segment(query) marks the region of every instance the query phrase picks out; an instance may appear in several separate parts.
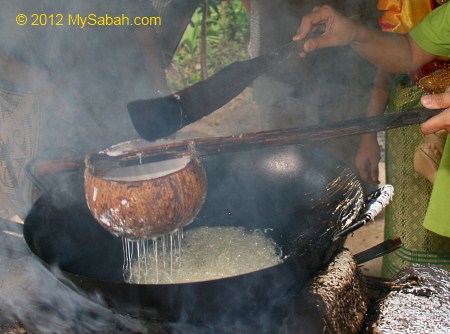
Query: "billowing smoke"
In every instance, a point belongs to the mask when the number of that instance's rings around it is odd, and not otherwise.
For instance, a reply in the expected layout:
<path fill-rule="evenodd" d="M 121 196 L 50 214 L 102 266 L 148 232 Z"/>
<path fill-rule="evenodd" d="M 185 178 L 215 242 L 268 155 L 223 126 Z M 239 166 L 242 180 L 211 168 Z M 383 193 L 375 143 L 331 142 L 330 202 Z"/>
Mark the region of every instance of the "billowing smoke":
<path fill-rule="evenodd" d="M 54 1 L 48 0 L 36 2 L 18 1 L 1 1 L 2 10 L 0 16 L 2 45 L 0 50 L 1 154 L 1 189 L 7 202 L 1 209 L 5 218 L 17 212 L 24 216 L 32 201 L 30 188 L 25 171 L 25 166 L 32 158 L 53 159 L 76 157 L 83 159 L 84 154 L 95 152 L 122 141 L 138 138 L 127 112 L 126 103 L 136 99 L 149 98 L 168 93 L 163 69 L 158 32 L 159 26 L 113 26 L 101 25 L 101 21 L 92 21 L 92 25 L 82 25 L 77 18 L 85 18 L 90 15 L 94 18 L 111 17 L 127 17 L 131 22 L 136 17 L 159 17 L 159 12 L 152 5 L 151 1 Z M 15 206 L 13 213 L 8 210 L 16 202 Z"/>
<path fill-rule="evenodd" d="M 100 295 L 84 293 L 78 289 L 60 273 L 58 268 L 47 268 L 30 253 L 21 235 L 21 229 L 19 224 L 12 224 L 2 220 L 2 227 L 0 235 L 1 246 L 0 255 L 0 265 L 2 269 L 0 273 L 0 323 L 13 323 L 18 320 L 28 330 L 40 333 L 123 333 L 147 333 L 148 329 L 139 321 L 116 314 L 106 307 Z"/>
<path fill-rule="evenodd" d="M 255 99 L 261 110 L 261 121 L 263 129 L 276 129 L 319 124 L 324 125 L 342 120 L 365 116 L 374 71 L 374 67 L 364 60 L 349 47 L 341 47 L 319 50 L 303 59 L 294 57 L 254 81 L 254 89 Z M 272 52 L 291 40 L 297 29 L 302 16 L 312 10 L 313 6 L 326 3 L 333 5 L 346 14 L 372 24 L 376 7 L 375 2 L 351 1 L 280 1 L 256 0 L 259 20 L 252 25 L 253 30 L 257 30 L 252 46 L 257 48 L 261 54 Z M 324 143 L 320 143 L 315 146 L 325 150 L 352 167 L 359 142 L 358 136 Z"/>
<path fill-rule="evenodd" d="M 5 56 L 24 65 L 23 74 L 15 83 L 14 90 L 20 84 L 26 88 L 31 87 L 36 95 L 42 119 L 42 130 L 41 139 L 43 149 L 60 150 L 72 149 L 84 154 L 124 140 L 137 137 L 127 113 L 126 104 L 133 99 L 150 98 L 167 92 L 157 34 L 155 26 L 140 27 L 130 26 L 101 26 L 99 21 L 92 21 L 92 25 L 83 26 L 79 18 L 94 17 L 101 17 L 107 14 L 114 17 L 127 16 L 131 21 L 138 16 L 156 17 L 158 13 L 152 6 L 150 2 L 137 0 L 125 3 L 121 1 L 108 2 L 100 1 L 42 1 L 31 4 L 27 1 L 18 0 L 13 2 L 5 1 L 2 5 L 2 47 Z M 28 21 L 25 25 L 19 25 L 14 21 L 19 14 L 25 15 Z M 145 29 L 145 36 L 141 37 L 141 29 Z"/>
<path fill-rule="evenodd" d="M 1 216 L 9 218 L 14 214 L 25 216 L 35 197 L 25 174 L 25 164 L 37 157 L 42 160 L 64 157 L 81 157 L 85 154 L 97 151 L 113 144 L 138 137 L 128 116 L 126 105 L 129 101 L 167 94 L 159 36 L 162 26 L 81 26 L 74 18 L 92 14 L 98 17 L 106 16 L 147 17 L 159 16 L 163 7 L 154 8 L 151 1 L 59 1 L 47 0 L 34 2 L 1 0 L 0 37 L 2 41 L 0 53 L 0 140 L 1 152 L 0 166 Z M 25 255 L 16 255 L 8 250 L 7 240 L 25 246 L 23 239 L 1 234 L 0 306 L 2 317 L 9 319 L 18 319 L 29 327 L 44 333 L 55 333 L 108 331 L 122 328 L 124 332 L 146 332 L 138 323 L 130 320 L 123 320 L 106 308 L 100 297 L 86 295 L 58 281 L 55 277 L 62 278 L 57 271 L 52 274 L 24 248 Z M 63 173 L 49 172 L 50 186 L 56 185 L 67 192 L 69 199 L 73 193 L 73 183 L 65 183 L 71 178 Z M 160 6 L 171 1 L 157 1 Z"/>
<path fill-rule="evenodd" d="M 141 1 L 45 0 L 31 2 L 27 0 L 1 0 L 0 20 L 1 24 L 2 57 L 6 62 L 2 70 L 12 68 L 11 62 L 26 68 L 15 82 L 6 78 L 8 91 L 31 100 L 27 123 L 37 125 L 23 134 L 22 147 L 32 147 L 16 168 L 21 169 L 27 159 L 37 154 L 41 157 L 78 156 L 97 151 L 113 144 L 138 138 L 129 118 L 126 108 L 128 102 L 138 99 L 147 99 L 169 93 L 162 70 L 170 58 L 186 20 L 163 21 L 163 27 L 147 27 L 142 35 L 131 27 L 91 27 L 67 26 L 68 13 L 85 16 L 92 13 L 100 15 L 153 16 L 166 11 L 181 12 L 195 8 L 200 1 L 195 0 Z M 323 51 L 304 60 L 294 59 L 257 80 L 253 86 L 255 99 L 260 109 L 257 119 L 260 123 L 252 123 L 256 130 L 308 125 L 363 115 L 371 81 L 371 68 L 348 49 Z M 44 333 L 84 332 L 147 332 L 149 327 L 139 321 L 116 314 L 107 307 L 101 296 L 89 295 L 77 289 L 54 268 L 50 273 L 25 247 L 17 253 L 9 251 L 12 236 L 2 236 L 2 246 L 0 254 L 0 308 L 2 317 L 9 320 L 18 319 L 28 327 Z M 289 218 L 284 223 L 288 224 L 299 208 L 292 203 L 296 196 L 267 184 L 261 184 L 258 175 L 253 175 L 254 162 L 245 159 L 234 162 L 227 156 L 209 163 L 215 186 L 221 189 L 208 199 L 222 211 L 204 211 L 201 220 L 227 224 L 236 215 L 257 228 L 264 228 L 269 219 L 276 217 Z M 271 52 L 290 40 L 296 29 L 301 15 L 311 9 L 313 1 L 256 0 L 260 9 L 256 43 L 258 53 Z M 226 314 L 214 323 L 192 323 L 187 319 L 168 324 L 166 330 L 176 333 L 209 333 L 213 326 L 223 328 L 222 332 L 251 332 L 250 326 L 275 328 L 271 311 L 277 308 L 290 297 L 285 294 L 276 295 L 276 284 L 270 299 L 274 302 L 248 323 L 233 323 Z M 21 26 L 15 22 L 16 15 L 23 13 L 32 21 L 34 14 L 62 14 L 65 25 Z M 232 291 L 227 306 L 231 308 L 245 298 L 245 291 L 238 287 Z M 275 184 L 283 190 L 295 185 L 292 172 L 286 179 Z M 65 189 L 70 199 L 73 184 L 66 184 L 64 175 L 57 182 L 61 192 Z M 331 143 L 328 149 L 341 157 L 342 152 L 351 152 L 344 143 L 338 150 Z M 221 181 L 235 184 L 232 192 L 221 187 Z M 264 205 L 253 197 L 259 193 L 266 194 Z M 190 311 L 196 307 L 194 295 L 191 305 L 183 305 Z M 279 166 L 287 162 L 280 159 L 271 161 Z M 14 144 L 13 140 L 2 139 L 2 143 Z M 23 243 L 21 239 L 12 239 L 15 245 Z M 227 166 L 241 172 L 237 176 Z M 145 53 L 139 46 L 139 41 L 144 43 Z M 355 1 L 345 1 L 350 6 L 354 6 Z M 255 153 L 255 157 L 264 158 L 259 153 Z M 250 183 L 245 173 L 253 178 Z M 237 119 L 224 119 L 232 123 Z M 294 163 L 287 167 L 298 168 Z"/>

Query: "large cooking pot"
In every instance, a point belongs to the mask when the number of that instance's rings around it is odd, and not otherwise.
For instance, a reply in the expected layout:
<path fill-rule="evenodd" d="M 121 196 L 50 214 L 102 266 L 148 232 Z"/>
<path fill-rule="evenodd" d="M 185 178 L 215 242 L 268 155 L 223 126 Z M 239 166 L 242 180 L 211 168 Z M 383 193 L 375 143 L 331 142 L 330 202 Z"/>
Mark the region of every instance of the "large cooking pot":
<path fill-rule="evenodd" d="M 363 208 L 362 190 L 359 181 L 349 168 L 323 152 L 298 146 L 288 146 L 281 148 L 269 148 L 245 152 L 238 152 L 207 156 L 202 159 L 208 179 L 208 194 L 204 205 L 193 223 L 185 229 L 201 226 L 238 226 L 265 231 L 281 248 L 286 258 L 283 263 L 253 273 L 221 279 L 194 283 L 138 285 L 125 283 L 122 272 L 124 259 L 122 238 L 115 237 L 102 228 L 92 216 L 85 202 L 82 172 L 68 177 L 66 185 L 59 178 L 57 186 L 47 190 L 35 203 L 25 220 L 24 236 L 28 245 L 34 254 L 49 265 L 56 265 L 78 286 L 87 291 L 95 291 L 101 293 L 110 306 L 122 313 L 131 313 L 141 316 L 163 318 L 173 321 L 183 320 L 208 324 L 237 324 L 245 322 L 249 327 L 262 328 L 270 332 L 270 326 L 278 326 L 277 322 L 264 322 L 269 317 L 284 317 L 290 301 L 306 280 L 324 264 L 342 245 L 343 239 L 333 241 L 334 235 L 357 219 Z"/>

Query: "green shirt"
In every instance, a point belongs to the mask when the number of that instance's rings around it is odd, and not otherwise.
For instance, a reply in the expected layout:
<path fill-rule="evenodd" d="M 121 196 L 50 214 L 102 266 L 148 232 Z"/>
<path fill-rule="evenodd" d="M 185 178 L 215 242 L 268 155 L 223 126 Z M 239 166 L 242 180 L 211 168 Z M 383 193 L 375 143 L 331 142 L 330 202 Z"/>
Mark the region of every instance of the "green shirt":
<path fill-rule="evenodd" d="M 450 57 L 450 2 L 435 9 L 429 14 L 415 27 L 408 33 L 412 38 L 422 49 L 431 54 L 438 56 Z"/>
<path fill-rule="evenodd" d="M 450 238 L 450 221 L 448 193 L 450 188 L 450 135 L 447 140 L 439 168 L 433 188 L 427 212 L 423 224 L 425 228 L 437 234 Z M 431 54 L 439 56 L 450 57 L 450 4 L 445 4 L 434 10 L 426 17 L 414 28 L 410 31 L 410 35 L 413 39 L 422 49 Z"/>

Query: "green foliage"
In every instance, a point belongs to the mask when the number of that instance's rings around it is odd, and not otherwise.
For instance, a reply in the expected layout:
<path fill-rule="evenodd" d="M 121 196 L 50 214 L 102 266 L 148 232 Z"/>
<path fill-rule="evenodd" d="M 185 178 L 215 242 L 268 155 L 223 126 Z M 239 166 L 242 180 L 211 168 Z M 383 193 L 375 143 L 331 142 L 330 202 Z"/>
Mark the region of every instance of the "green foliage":
<path fill-rule="evenodd" d="M 247 49 L 249 34 L 249 15 L 240 0 L 230 0 L 226 1 L 214 0 L 208 0 L 206 34 L 207 49 L 206 60 L 209 75 L 213 74 L 225 66 L 235 61 L 248 58 Z M 201 80 L 201 35 L 202 17 L 205 4 L 204 2 L 192 16 L 191 23 L 187 28 L 181 40 L 177 51 L 172 62 L 172 66 L 168 72 L 168 78 L 169 86 L 175 91 Z"/>

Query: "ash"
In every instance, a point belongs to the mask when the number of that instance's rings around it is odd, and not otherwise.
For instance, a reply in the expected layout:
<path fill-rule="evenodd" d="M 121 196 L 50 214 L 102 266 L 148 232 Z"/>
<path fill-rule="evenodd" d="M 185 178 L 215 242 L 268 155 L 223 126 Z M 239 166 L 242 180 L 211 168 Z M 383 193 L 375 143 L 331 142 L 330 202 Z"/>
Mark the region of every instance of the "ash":
<path fill-rule="evenodd" d="M 413 265 L 400 272 L 392 283 L 392 290 L 386 297 L 380 305 L 379 315 L 377 320 L 372 326 L 372 333 L 381 334 L 423 334 L 443 334 L 450 333 L 450 273 L 443 269 L 434 266 L 418 265 Z"/>

